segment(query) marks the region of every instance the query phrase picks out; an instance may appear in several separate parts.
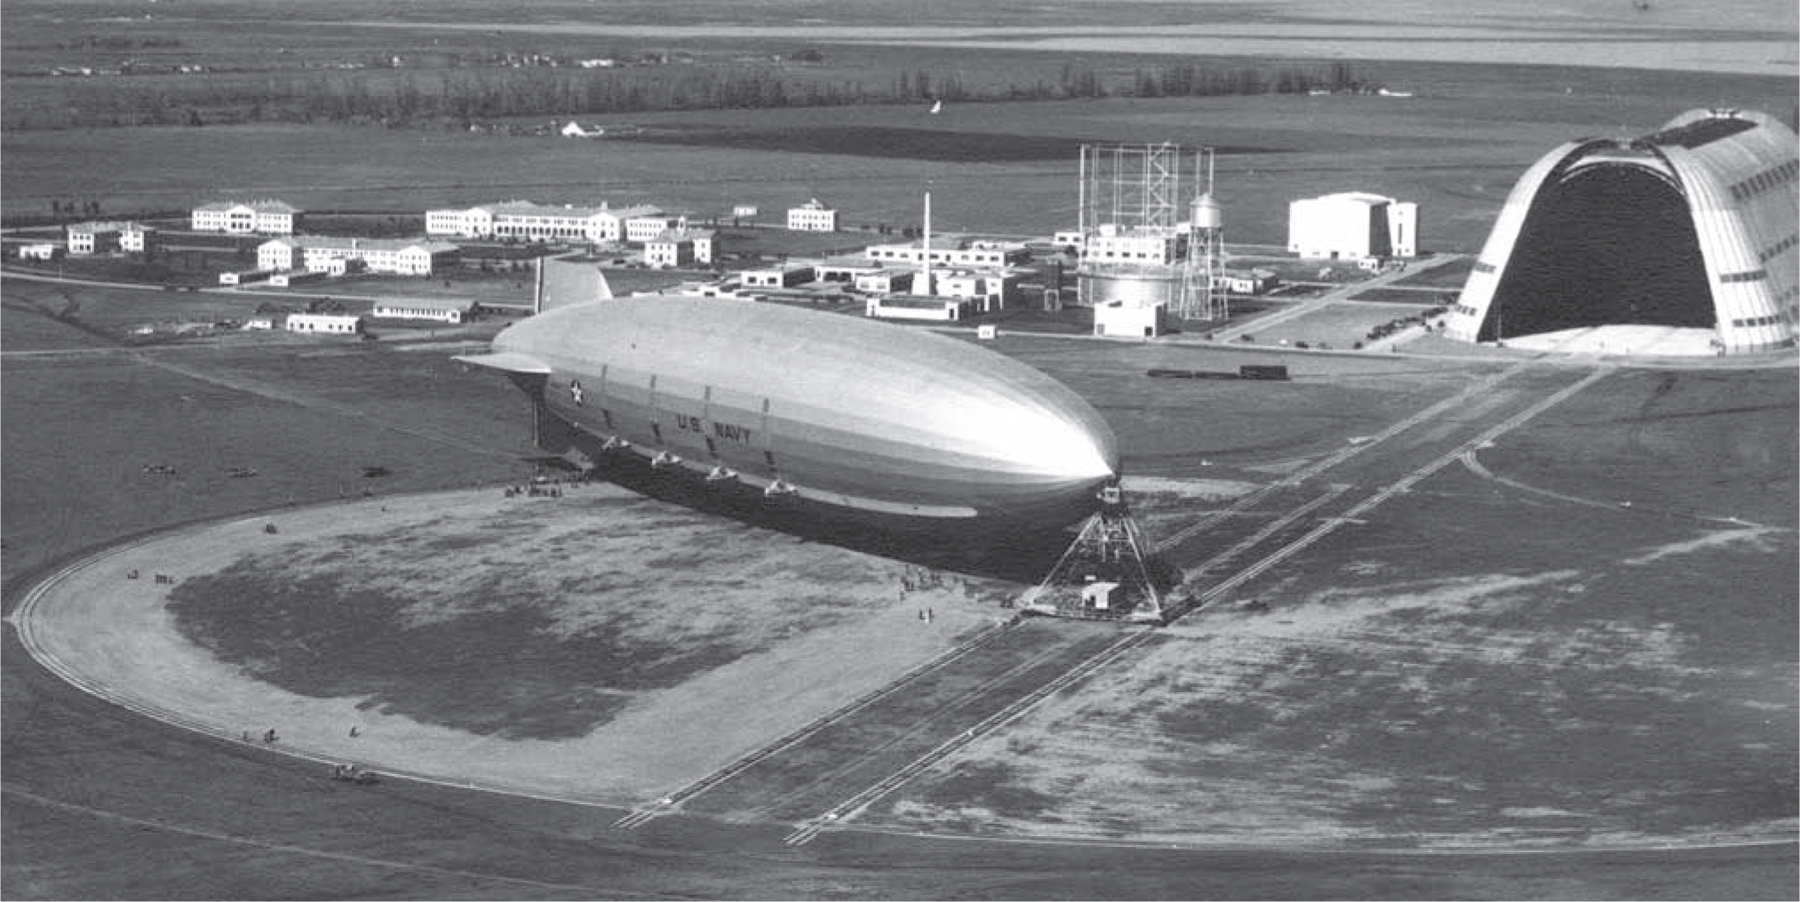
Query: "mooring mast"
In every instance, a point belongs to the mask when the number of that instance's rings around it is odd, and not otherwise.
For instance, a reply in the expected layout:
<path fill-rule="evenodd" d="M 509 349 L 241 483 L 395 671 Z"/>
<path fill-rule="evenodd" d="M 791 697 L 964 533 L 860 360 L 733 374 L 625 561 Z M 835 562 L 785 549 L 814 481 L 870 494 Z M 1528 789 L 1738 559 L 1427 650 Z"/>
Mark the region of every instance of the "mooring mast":
<path fill-rule="evenodd" d="M 1019 606 L 1027 611 L 1061 617 L 1162 623 L 1165 616 L 1162 597 L 1152 574 L 1142 532 L 1131 515 L 1118 485 L 1105 487 L 1099 495 L 1100 509 L 1085 521 L 1079 533 L 1043 581 L 1024 594 Z"/>

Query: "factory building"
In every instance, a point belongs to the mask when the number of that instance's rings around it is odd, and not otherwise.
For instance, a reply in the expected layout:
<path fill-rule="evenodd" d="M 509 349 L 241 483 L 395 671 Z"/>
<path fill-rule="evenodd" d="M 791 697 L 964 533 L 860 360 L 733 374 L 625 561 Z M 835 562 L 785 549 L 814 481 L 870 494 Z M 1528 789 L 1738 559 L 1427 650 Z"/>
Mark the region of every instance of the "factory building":
<path fill-rule="evenodd" d="M 292 235 L 299 226 L 303 213 L 299 208 L 278 200 L 263 200 L 247 203 L 223 202 L 206 204 L 192 209 L 190 222 L 192 230 L 223 232 L 233 234 L 265 234 Z"/>
<path fill-rule="evenodd" d="M 154 230 L 135 222 L 88 222 L 67 226 L 66 233 L 68 253 L 75 255 L 90 255 L 117 252 L 142 253 L 154 245 Z"/>
<path fill-rule="evenodd" d="M 1417 204 L 1369 193 L 1349 192 L 1293 201 L 1290 205 L 1288 250 L 1304 258 L 1359 260 L 1367 258 L 1415 257 L 1417 247 Z"/>
<path fill-rule="evenodd" d="M 1695 337 L 1684 349 L 1667 345 L 1657 353 L 1733 354 L 1793 347 L 1800 314 L 1800 217 L 1795 179 L 1800 175 L 1795 133 L 1776 118 L 1750 110 L 1694 110 L 1678 115 L 1657 132 L 1632 140 L 1580 139 L 1556 147 L 1528 169 L 1513 188 L 1446 324 L 1448 337 L 1473 342 L 1507 341 L 1518 337 L 1553 334 L 1575 342 L 1581 333 L 1625 335 L 1624 325 Z M 1614 340 L 1605 351 L 1630 353 L 1633 349 Z"/>
<path fill-rule="evenodd" d="M 793 231 L 809 231 L 832 232 L 838 230 L 838 211 L 825 205 L 816 199 L 812 199 L 806 204 L 788 209 L 787 214 L 787 229 Z"/>
<path fill-rule="evenodd" d="M 296 236 L 271 240 L 258 246 L 258 268 L 271 271 L 294 270 L 324 271 L 339 275 L 358 264 L 370 272 L 427 276 L 456 264 L 460 258 L 460 249 L 457 245 L 445 242 L 324 236 Z"/>

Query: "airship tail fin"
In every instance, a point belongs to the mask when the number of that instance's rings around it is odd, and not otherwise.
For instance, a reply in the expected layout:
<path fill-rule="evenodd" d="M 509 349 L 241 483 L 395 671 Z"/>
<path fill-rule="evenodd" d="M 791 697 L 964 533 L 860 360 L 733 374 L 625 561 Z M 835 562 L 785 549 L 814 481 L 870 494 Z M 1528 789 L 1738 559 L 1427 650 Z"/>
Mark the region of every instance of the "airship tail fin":
<path fill-rule="evenodd" d="M 614 297 L 609 284 L 603 272 L 596 272 L 597 283 L 595 294 L 596 299 L 601 300 L 611 299 Z"/>
<path fill-rule="evenodd" d="M 544 390 L 552 369 L 531 356 L 514 352 L 501 351 L 484 354 L 456 356 L 452 358 L 460 363 L 501 371 L 533 401 L 533 439 L 538 448 L 552 454 L 564 454 L 571 446 L 571 434 L 569 425 L 551 412 L 544 401 Z"/>
<path fill-rule="evenodd" d="M 484 354 L 454 356 L 456 362 L 502 371 L 508 373 L 547 376 L 552 372 L 550 367 L 533 357 L 515 352 L 501 351 Z"/>

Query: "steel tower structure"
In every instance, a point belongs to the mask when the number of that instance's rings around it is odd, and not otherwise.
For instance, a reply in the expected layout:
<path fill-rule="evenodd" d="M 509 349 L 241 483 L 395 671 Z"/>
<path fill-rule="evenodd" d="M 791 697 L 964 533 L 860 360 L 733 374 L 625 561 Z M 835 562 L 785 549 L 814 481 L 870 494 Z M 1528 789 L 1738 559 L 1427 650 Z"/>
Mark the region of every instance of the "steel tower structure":
<path fill-rule="evenodd" d="M 1229 316 L 1227 293 L 1219 285 L 1223 277 L 1223 213 L 1213 195 L 1213 148 L 1202 148 L 1201 155 L 1204 159 L 1206 179 L 1204 192 L 1193 199 L 1189 221 L 1189 231 L 1179 307 L 1179 317 L 1186 321 L 1223 321 Z"/>

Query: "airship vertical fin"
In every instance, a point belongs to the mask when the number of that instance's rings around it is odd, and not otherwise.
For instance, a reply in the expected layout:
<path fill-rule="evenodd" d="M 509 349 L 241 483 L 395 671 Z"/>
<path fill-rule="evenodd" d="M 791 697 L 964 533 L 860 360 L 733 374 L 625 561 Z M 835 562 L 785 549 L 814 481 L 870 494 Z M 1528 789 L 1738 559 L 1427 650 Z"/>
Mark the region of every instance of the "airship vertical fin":
<path fill-rule="evenodd" d="M 540 373 L 508 372 L 509 379 L 530 397 L 533 403 L 533 440 L 536 447 L 550 454 L 562 454 L 568 451 L 572 445 L 571 433 L 572 427 L 549 409 L 545 397 L 548 375 Z"/>

